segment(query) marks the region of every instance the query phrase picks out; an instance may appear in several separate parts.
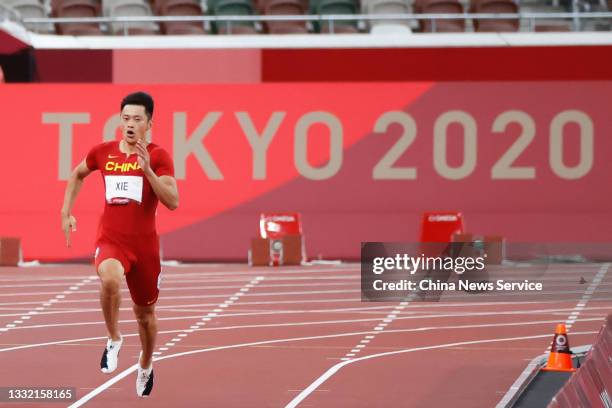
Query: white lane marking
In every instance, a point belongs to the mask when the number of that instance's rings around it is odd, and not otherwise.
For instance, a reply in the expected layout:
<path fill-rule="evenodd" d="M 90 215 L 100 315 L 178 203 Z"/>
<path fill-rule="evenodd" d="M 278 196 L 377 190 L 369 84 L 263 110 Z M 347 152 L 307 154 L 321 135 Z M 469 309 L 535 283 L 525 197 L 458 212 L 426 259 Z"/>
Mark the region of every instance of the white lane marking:
<path fill-rule="evenodd" d="M 571 309 L 563 308 L 565 309 L 543 309 L 493 312 L 478 312 L 448 313 L 432 315 L 414 315 L 398 317 L 393 320 L 405 320 L 437 318 L 456 317 L 479 317 L 503 315 L 523 315 L 527 314 L 532 315 L 540 314 L 547 315 L 566 311 Z M 41 325 L 23 326 L 18 327 L 12 330 L 37 329 L 55 327 L 68 327 L 92 325 L 104 325 L 104 321 L 89 321 L 91 322 L 67 323 L 57 323 Z M 222 317 L 262 316 L 269 315 L 303 314 L 310 312 L 302 310 L 291 310 L 289 311 L 273 311 L 246 313 L 229 313 L 220 316 Z M 191 315 L 189 316 L 158 318 L 157 320 L 162 321 L 185 320 L 200 319 L 202 315 Z M 362 319 L 335 320 L 336 323 L 364 322 L 379 321 L 379 318 L 366 318 Z M 609 310 L 609 307 L 592 307 L 584 310 Z M 134 323 L 136 320 L 120 320 L 119 323 Z M 212 317 L 217 316 L 216 312 L 206 314 Z"/>
<path fill-rule="evenodd" d="M 339 313 L 344 312 L 360 312 L 364 314 L 374 314 L 385 313 L 389 306 L 368 306 L 366 307 L 334 308 L 287 310 L 284 311 L 296 311 L 302 313 L 324 313 L 335 312 Z M 208 306 L 209 307 L 217 304 L 213 303 L 211 304 L 179 305 L 164 305 L 156 307 L 156 311 L 179 312 L 188 312 L 192 313 L 199 311 L 192 308 L 197 307 L 199 308 Z M 54 314 L 81 313 L 92 313 L 99 314 L 100 308 L 75 308 L 65 307 L 61 308 L 57 307 L 52 311 L 45 312 L 42 314 L 50 315 Z M 265 304 L 292 303 L 299 304 L 304 302 L 241 302 L 239 306 Z M 18 309 L 21 313 L 14 313 L 0 314 L 0 317 L 10 317 L 22 315 L 22 309 Z M 131 307 L 123 307 L 119 311 L 132 311 Z M 242 311 L 260 311 L 257 309 L 244 309 L 243 307 Z M 325 303 L 334 303 L 333 299 L 329 300 L 325 300 Z M 0 307 L 0 310 L 12 310 L 12 309 Z M 425 312 L 413 311 L 410 313 L 431 313 Z M 228 305 L 223 304 L 218 306 L 227 308 Z M 275 309 L 275 311 L 283 311 L 283 309 Z M 44 308 L 39 309 L 44 311 Z M 65 300 L 63 303 L 67 303 Z"/>
<path fill-rule="evenodd" d="M 430 331 L 441 330 L 451 330 L 481 328 L 533 325 L 539 325 L 558 322 L 554 320 L 539 321 L 530 321 L 515 323 L 474 324 L 468 325 L 439 326 L 423 327 L 407 329 L 386 330 L 383 334 Z M 5 352 L 19 350 L 65 344 L 78 343 L 103 339 L 107 339 L 107 336 L 82 338 L 16 346 L 0 349 L 0 352 Z M 303 323 L 295 324 L 273 324 L 221 327 L 201 329 L 197 331 L 211 331 L 230 330 L 246 328 L 256 328 L 277 327 L 280 325 L 288 326 L 295 325 L 302 325 Z M 157 334 L 172 334 L 182 338 L 187 336 L 184 329 L 160 331 Z M 346 335 L 356 335 L 367 334 L 364 339 L 375 338 L 370 330 L 365 332 L 359 332 L 349 333 Z M 606 315 L 601 315 L 603 316 L 584 319 L 581 321 L 601 321 Z M 138 333 L 122 334 L 123 337 L 137 337 Z M 334 322 L 306 322 L 309 324 L 332 323 Z"/>
<path fill-rule="evenodd" d="M 531 300 L 523 301 L 517 299 L 512 301 L 480 302 L 479 303 L 463 301 L 452 306 L 457 308 L 475 306 L 486 307 L 490 305 L 504 305 L 508 304 L 517 305 L 521 305 L 538 304 L 536 305 L 549 304 L 566 303 L 566 300 L 545 300 L 535 301 Z M 258 304 L 279 304 L 284 303 L 291 304 L 310 303 L 345 302 L 358 303 L 353 296 L 344 298 L 308 299 L 275 300 L 273 301 L 251 301 L 245 304 L 255 305 Z M 164 296 L 163 301 L 198 299 L 212 297 L 214 296 L 192 295 L 184 296 Z M 66 304 L 79 303 L 92 303 L 99 304 L 99 298 L 89 298 L 85 299 L 65 300 L 62 302 Z M 40 301 L 31 301 L 27 302 L 1 302 L 0 306 L 31 305 L 40 303 Z M 413 304 L 410 309 L 419 308 L 428 308 L 448 307 L 448 305 L 442 304 L 433 304 L 425 305 Z M 216 303 L 200 303 L 201 306 L 211 306 Z M 216 297 L 222 297 L 226 295 L 219 295 Z M 400 309 L 403 307 L 397 307 Z"/>
<path fill-rule="evenodd" d="M 576 305 L 573 310 L 568 317 L 566 321 L 566 325 L 573 325 L 578 318 L 580 314 L 584 309 L 585 305 L 589 302 L 593 294 L 605 276 L 609 269 L 611 265 L 610 263 L 604 263 L 599 269 L 589 286 L 586 288 L 585 293 L 580 301 Z"/>
<path fill-rule="evenodd" d="M 344 361 L 335 365 L 289 403 L 286 407 L 294 407 L 311 393 L 336 372 L 346 365 L 373 358 L 397 354 L 458 346 L 462 345 L 477 344 L 492 342 L 497 342 L 523 340 L 545 337 L 549 334 L 544 335 L 539 335 L 509 338 L 501 338 L 454 343 L 400 350 L 391 352 L 381 353 Z M 279 339 L 209 348 L 189 351 L 163 356 L 156 358 L 157 362 L 167 359 L 185 356 L 207 352 L 269 344 L 309 340 L 326 338 L 347 336 L 347 334 L 342 334 L 338 335 L 333 335 L 302 337 L 297 338 Z M 96 396 L 136 370 L 137 364 L 136 364 L 123 371 L 96 388 L 69 406 L 69 408 L 78 408 Z M 593 334 L 597 332 L 580 332 L 575 335 L 586 334 Z"/>
<path fill-rule="evenodd" d="M 268 268 L 262 269 L 262 272 L 272 272 L 276 275 L 287 276 L 305 274 L 311 273 L 315 274 L 346 273 L 354 273 L 358 274 L 360 270 L 360 264 L 356 263 L 344 263 L 339 265 L 309 265 L 294 267 L 286 267 L 281 270 L 278 268 Z M 243 265 L 235 264 L 237 270 L 233 271 L 216 271 L 178 273 L 173 271 L 169 276 L 174 277 L 178 279 L 192 277 L 209 277 L 218 276 L 222 277 L 235 276 L 248 276 L 253 272 Z M 41 277 L 37 276 L 25 277 L 21 275 L 9 276 L 5 275 L 0 280 L 0 282 L 9 282 L 13 281 L 24 282 L 56 281 L 80 279 L 87 278 L 96 280 L 96 276 L 71 275 L 62 275 L 51 277 Z M 565 274 L 563 273 L 572 274 L 576 272 L 588 272 L 589 267 L 601 265 L 596 263 L 585 263 L 578 265 L 555 265 L 554 273 Z M 167 269 L 184 270 L 192 269 L 197 270 L 207 269 L 211 270 L 223 268 L 227 268 L 228 264 L 180 264 Z M 65 269 L 67 264 L 44 264 L 40 266 L 48 268 L 55 267 Z M 514 270 L 519 270 L 523 271 L 524 267 L 518 268 L 508 268 L 509 271 Z M 537 265 L 526 265 L 529 267 Z M 75 268 L 83 268 L 79 266 Z"/>
<path fill-rule="evenodd" d="M 581 312 L 585 310 L 585 306 L 589 301 L 605 275 L 609 269 L 611 265 L 610 263 L 603 263 L 600 267 L 592 281 L 585 291 L 583 295 L 564 322 L 569 335 L 570 330 L 578 319 Z M 544 351 L 546 353 L 550 353 L 553 339 L 551 340 Z"/>
<path fill-rule="evenodd" d="M 301 392 L 291 401 L 284 408 L 294 408 L 317 389 L 321 385 L 345 366 L 370 359 L 406 353 L 453 347 L 459 346 L 497 342 L 516 341 L 547 337 L 549 334 L 526 336 L 520 337 L 500 338 L 468 341 L 413 348 L 375 354 L 362 357 L 349 359 L 333 366 Z M 593 334 L 598 332 L 578 332 L 574 335 Z"/>
<path fill-rule="evenodd" d="M 348 263 L 341 266 L 323 266 L 319 267 L 307 266 L 276 268 L 261 269 L 262 272 L 272 272 L 276 275 L 295 275 L 312 273 L 317 274 L 328 274 L 338 272 L 343 273 L 359 273 L 360 269 L 360 264 L 352 264 Z M 252 269 L 247 268 L 246 265 L 236 265 L 241 269 L 236 271 L 197 272 L 183 273 L 171 271 L 169 276 L 177 279 L 191 277 L 208 277 L 217 276 L 221 277 L 236 276 L 241 276 L 249 278 L 252 273 Z M 12 282 L 10 281 L 25 282 L 55 281 L 83 279 L 87 282 L 98 278 L 94 275 L 87 276 L 79 275 L 63 275 L 51 277 L 40 277 L 38 276 L 26 277 L 19 275 L 12 276 L 8 275 L 3 275 L 0 282 Z M 176 268 L 184 269 L 225 269 L 229 266 L 226 264 L 207 264 L 197 264 L 181 265 Z M 55 266 L 59 268 L 66 268 L 66 264 L 45 264 L 44 267 Z M 81 268 L 84 266 L 80 266 L 76 268 Z M 171 270 L 171 268 L 166 269 Z"/>
<path fill-rule="evenodd" d="M 289 296 L 330 293 L 342 293 L 351 294 L 362 293 L 357 283 L 352 290 L 329 290 L 307 291 L 271 291 L 259 293 L 257 296 Z M 170 292 L 208 290 L 220 289 L 208 285 L 205 286 L 195 287 L 183 286 L 185 287 L 172 287 L 164 288 L 164 292 Z M 52 295 L 57 292 L 39 292 L 28 292 L 0 293 L 0 297 L 35 296 Z M 553 291 L 543 291 L 538 293 L 538 295 L 563 295 L 582 294 L 583 292 L 579 290 L 557 290 Z M 198 298 L 225 298 L 228 294 L 205 294 L 207 295 L 191 296 Z M 459 299 L 468 299 L 473 295 L 467 294 L 458 294 L 449 297 L 447 300 L 451 301 Z M 532 298 L 534 296 L 529 293 L 512 293 L 512 295 L 508 294 L 507 296 Z M 100 292 L 97 289 L 93 290 L 79 290 L 80 293 L 89 294 L 96 294 Z M 120 293 L 129 293 L 129 289 L 121 288 Z M 241 288 L 240 293 L 248 292 L 249 288 Z M 564 286 L 551 283 L 546 287 Z M 592 291 L 587 289 L 586 294 L 592 294 Z M 301 286 L 310 287 L 314 285 L 310 284 Z M 602 284 L 602 286 L 612 286 L 611 284 Z M 230 286 L 229 289 L 235 288 L 235 286 Z"/>
<path fill-rule="evenodd" d="M 23 324 L 25 320 L 29 320 L 32 316 L 45 314 L 43 312 L 49 307 L 58 303 L 69 295 L 75 292 L 70 291 L 63 291 L 64 294 L 55 294 L 54 298 L 43 302 L 39 302 L 33 303 L 38 305 L 42 304 L 44 306 L 38 306 L 31 310 L 26 313 L 25 311 L 21 311 L 17 314 L 13 314 L 13 316 L 20 316 L 20 319 L 15 320 L 11 323 L 5 325 L 3 332 L 8 332 L 20 328 L 19 325 Z M 73 284 L 69 287 L 72 288 L 80 289 Z M 63 285 L 65 288 L 66 284 Z"/>
<path fill-rule="evenodd" d="M 313 282 L 299 283 L 275 283 L 277 284 L 267 283 L 260 286 L 270 288 L 295 287 L 344 286 L 348 283 L 353 283 L 357 288 L 359 285 L 359 275 L 345 275 L 347 276 L 317 277 L 296 277 L 276 278 L 266 279 L 266 282 L 270 280 L 281 281 L 305 281 L 336 280 L 341 282 L 323 282 L 317 283 Z M 170 285 L 174 284 L 205 283 L 207 286 L 170 286 L 168 290 L 193 289 L 205 289 L 209 290 L 228 289 L 237 289 L 241 287 L 240 285 L 227 285 L 227 283 L 232 282 L 240 283 L 244 281 L 246 277 L 215 279 L 205 279 L 193 280 L 173 279 L 169 276 L 164 278 L 165 283 Z M 66 283 L 49 283 L 39 284 L 29 283 L 31 284 L 0 285 L 0 289 L 21 288 L 43 287 L 47 288 L 57 286 L 65 287 Z M 82 286 L 86 284 L 80 282 L 69 288 L 71 290 L 76 290 L 78 286 Z M 89 283 L 90 286 L 97 286 L 97 283 Z M 224 283 L 221 285 L 213 285 L 210 283 Z"/>
<path fill-rule="evenodd" d="M 253 288 L 261 282 L 264 278 L 263 276 L 259 276 L 252 279 L 239 290 L 240 291 L 244 292 L 249 290 L 249 288 Z M 220 313 L 227 312 L 227 307 L 225 308 L 218 308 L 213 310 L 214 313 L 208 313 L 207 316 L 198 316 L 197 319 L 202 319 L 206 318 L 210 320 L 209 316 L 216 316 Z M 165 347 L 160 347 L 158 348 L 155 360 L 161 355 L 176 344 L 170 342 L 165 344 Z M 184 333 L 191 333 L 195 330 L 201 330 L 201 326 L 207 324 L 202 320 L 189 327 L 192 330 L 183 330 Z M 222 306 L 228 306 L 227 304 Z M 226 299 L 227 302 L 229 299 Z"/>
<path fill-rule="evenodd" d="M 337 293 L 353 294 L 360 293 L 360 289 L 356 286 L 355 289 L 349 290 L 329 290 L 307 291 L 292 291 L 270 292 L 263 292 L 256 295 L 258 296 L 291 296 L 316 294 Z M 20 292 L 18 293 L 0 293 L 0 297 L 27 296 L 32 296 L 53 295 L 57 292 Z M 209 285 L 198 288 L 183 287 L 179 288 L 164 288 L 164 292 L 173 291 L 193 291 L 203 289 L 210 289 Z M 225 298 L 229 296 L 228 294 L 209 294 L 205 295 L 193 296 L 199 298 Z M 240 296 L 249 291 L 249 288 L 242 288 L 233 296 Z M 97 290 L 83 290 L 79 293 L 92 294 L 96 294 L 100 292 Z M 129 289 L 123 287 L 119 292 L 127 294 L 129 293 Z"/>

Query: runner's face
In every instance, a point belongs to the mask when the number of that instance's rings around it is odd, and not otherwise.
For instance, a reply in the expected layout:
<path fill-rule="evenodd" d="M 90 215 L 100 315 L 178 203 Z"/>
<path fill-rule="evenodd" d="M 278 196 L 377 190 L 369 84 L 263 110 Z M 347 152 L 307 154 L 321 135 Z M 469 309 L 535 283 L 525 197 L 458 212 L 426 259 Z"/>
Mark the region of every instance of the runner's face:
<path fill-rule="evenodd" d="M 125 105 L 121 113 L 121 130 L 125 141 L 130 144 L 134 144 L 139 140 L 145 140 L 147 130 L 149 130 L 151 126 L 151 122 L 147 117 L 144 106 L 138 105 Z"/>

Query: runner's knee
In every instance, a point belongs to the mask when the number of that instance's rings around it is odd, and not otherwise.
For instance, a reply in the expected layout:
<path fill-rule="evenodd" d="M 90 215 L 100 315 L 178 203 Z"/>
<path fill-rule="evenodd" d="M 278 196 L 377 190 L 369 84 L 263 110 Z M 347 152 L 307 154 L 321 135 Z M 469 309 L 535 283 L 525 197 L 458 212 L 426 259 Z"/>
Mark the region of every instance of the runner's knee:
<path fill-rule="evenodd" d="M 144 326 L 149 325 L 155 322 L 155 317 L 154 308 L 149 306 L 142 306 L 134 305 L 133 309 L 135 314 L 136 319 L 139 324 Z"/>
<path fill-rule="evenodd" d="M 107 259 L 100 264 L 98 270 L 98 274 L 100 278 L 102 289 L 108 292 L 118 292 L 121 284 L 121 280 L 124 272 L 123 267 L 119 261 L 115 259 Z"/>

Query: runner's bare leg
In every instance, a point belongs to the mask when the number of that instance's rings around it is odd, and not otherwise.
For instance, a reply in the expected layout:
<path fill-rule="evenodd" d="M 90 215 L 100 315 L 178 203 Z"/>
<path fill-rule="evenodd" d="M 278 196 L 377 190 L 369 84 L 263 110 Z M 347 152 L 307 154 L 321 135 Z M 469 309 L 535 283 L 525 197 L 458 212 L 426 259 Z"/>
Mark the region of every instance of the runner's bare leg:
<path fill-rule="evenodd" d="M 119 309 L 121 301 L 121 295 L 120 290 L 122 278 L 124 274 L 124 269 L 122 265 L 117 259 L 109 258 L 100 263 L 98 270 L 98 274 L 100 277 L 101 286 L 100 295 L 100 302 L 109 336 L 114 341 L 118 341 L 121 337 L 118 326 Z"/>
<path fill-rule="evenodd" d="M 157 330 L 157 322 L 155 312 L 155 305 L 140 306 L 135 304 L 133 308 L 136 318 L 138 322 L 139 334 L 142 347 L 142 354 L 140 360 L 140 366 L 146 369 L 150 367 L 152 360 L 152 355 L 155 345 Z"/>

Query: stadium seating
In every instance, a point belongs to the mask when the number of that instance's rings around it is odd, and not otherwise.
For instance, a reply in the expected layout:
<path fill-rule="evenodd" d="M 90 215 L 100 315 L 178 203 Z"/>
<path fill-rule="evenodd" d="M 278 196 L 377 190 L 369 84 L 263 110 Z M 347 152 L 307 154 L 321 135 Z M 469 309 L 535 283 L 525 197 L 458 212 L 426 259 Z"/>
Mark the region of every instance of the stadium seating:
<path fill-rule="evenodd" d="M 0 0 L 0 15 L 10 13 L 9 8 L 25 18 L 46 16 L 61 18 L 104 16 L 108 17 L 173 16 L 199 16 L 207 14 L 214 16 L 301 15 L 308 13 L 314 15 L 399 14 L 457 14 L 457 19 L 435 19 L 431 20 L 405 19 L 380 20 L 375 18 L 366 22 L 371 33 L 409 33 L 414 29 L 423 32 L 460 32 L 471 31 L 468 19 L 464 18 L 464 6 L 468 1 L 470 13 L 519 13 L 519 0 L 312 0 L 237 0 Z M 347 20 L 323 21 L 279 21 L 261 22 L 220 20 L 203 22 L 191 21 L 164 22 L 96 23 L 74 23 L 38 24 L 27 23 L 25 28 L 42 33 L 54 33 L 70 35 L 135 34 L 200 35 L 210 31 L 217 34 L 256 34 L 261 31 L 274 34 L 315 32 L 320 33 L 355 33 L 364 28 L 364 22 Z M 542 18 L 535 20 L 507 18 L 485 19 L 473 19 L 473 27 L 475 32 L 507 32 L 524 31 L 547 32 L 571 31 L 575 28 L 568 19 Z M 539 0 L 521 0 L 520 8 L 523 12 L 532 13 L 560 12 L 561 7 L 543 3 Z M 586 19 L 579 24 L 579 31 L 599 31 L 609 29 L 611 24 L 603 19 Z M 593 11 L 607 11 L 612 5 L 612 0 L 581 0 L 593 5 Z"/>
<path fill-rule="evenodd" d="M 415 13 L 419 13 L 434 14 L 438 13 L 449 14 L 463 14 L 464 10 L 462 4 L 457 0 L 417 0 L 414 4 L 414 9 Z M 465 31 L 465 19 L 449 20 L 435 20 L 419 20 L 419 27 L 421 32 L 461 32 Z"/>
<path fill-rule="evenodd" d="M 104 0 L 103 5 L 104 15 L 111 17 L 121 17 L 154 16 L 148 3 L 143 0 Z M 159 28 L 157 24 L 150 22 L 129 22 L 127 23 L 111 23 L 111 34 L 120 35 L 126 33 L 132 35 L 149 35 L 158 34 Z"/>
<path fill-rule="evenodd" d="M 364 0 L 362 3 L 362 12 L 365 14 L 375 15 L 376 14 L 411 14 L 411 9 L 409 3 L 404 0 Z M 411 31 L 409 20 L 370 20 L 370 33 L 385 32 L 400 32 L 410 33 Z"/>
<path fill-rule="evenodd" d="M 534 31 L 537 32 L 567 32 L 571 31 L 571 25 L 567 23 L 558 23 L 556 24 L 539 24 L 534 27 Z"/>
<path fill-rule="evenodd" d="M 165 0 L 149 0 L 151 8 L 154 13 L 159 15 L 161 12 L 161 6 L 164 2 L 165 4 Z"/>
<path fill-rule="evenodd" d="M 3 0 L 2 2 L 4 6 L 11 8 L 19 14 L 21 18 L 42 18 L 47 17 L 45 7 L 41 4 L 39 0 Z M 54 33 L 55 30 L 53 24 L 41 24 L 37 23 L 35 24 L 29 23 L 25 25 L 28 30 L 43 33 Z"/>
<path fill-rule="evenodd" d="M 246 16 L 255 14 L 255 8 L 253 4 L 250 0 L 216 0 L 209 3 L 209 12 L 211 15 L 222 16 Z M 213 22 L 212 27 L 214 32 L 222 34 L 256 34 L 257 32 L 253 22 Z"/>
<path fill-rule="evenodd" d="M 320 15 L 342 15 L 357 14 L 358 10 L 358 3 L 354 0 L 311 0 L 310 5 L 310 13 Z M 335 21 L 332 23 L 323 21 L 322 23 L 317 22 L 314 24 L 316 32 L 331 33 L 329 32 L 340 33 L 354 33 L 358 32 L 357 25 L 357 21 Z"/>
<path fill-rule="evenodd" d="M 307 8 L 303 1 L 297 0 L 266 0 L 261 4 L 264 14 L 269 15 L 302 15 L 306 14 Z M 270 21 L 265 24 L 267 32 L 271 34 L 304 34 L 308 33 L 307 23 L 303 21 Z"/>
<path fill-rule="evenodd" d="M 60 18 L 87 17 L 96 17 L 100 15 L 100 10 L 101 6 L 99 1 L 95 0 L 57 0 L 52 3 L 52 16 Z M 58 34 L 73 35 L 103 35 L 98 23 L 65 23 L 56 25 Z"/>
<path fill-rule="evenodd" d="M 472 0 L 470 7 L 470 12 L 475 13 L 518 13 L 519 9 L 518 5 L 513 0 Z M 480 32 L 511 32 L 519 30 L 519 19 L 474 19 L 474 30 Z"/>
<path fill-rule="evenodd" d="M 154 8 L 159 15 L 166 16 L 199 16 L 203 14 L 199 1 L 193 0 L 164 0 L 162 1 L 158 1 Z M 204 34 L 206 33 L 202 22 L 192 21 L 194 22 L 166 22 L 161 24 L 162 30 L 163 33 L 169 35 L 193 35 Z"/>

